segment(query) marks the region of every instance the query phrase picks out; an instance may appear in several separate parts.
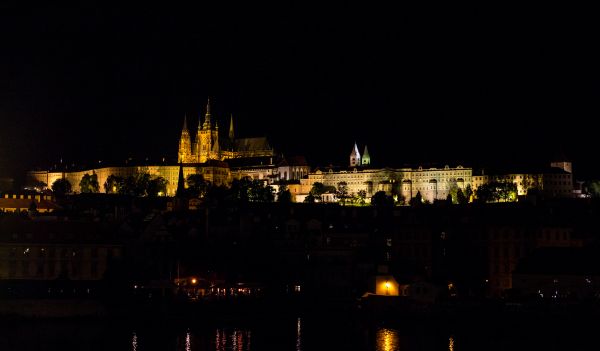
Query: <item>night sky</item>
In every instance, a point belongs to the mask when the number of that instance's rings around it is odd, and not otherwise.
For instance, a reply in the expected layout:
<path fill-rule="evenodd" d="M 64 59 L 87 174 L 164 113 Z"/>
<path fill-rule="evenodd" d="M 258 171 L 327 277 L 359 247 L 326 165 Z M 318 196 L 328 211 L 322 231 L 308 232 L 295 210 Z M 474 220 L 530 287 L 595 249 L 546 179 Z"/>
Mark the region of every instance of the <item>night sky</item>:
<path fill-rule="evenodd" d="M 241 8 L 229 3 L 219 7 L 149 7 L 148 1 L 144 6 L 124 8 L 90 5 L 78 8 L 58 7 L 35 8 L 9 4 L 0 5 L 0 175 L 22 176 L 24 170 L 56 164 L 61 157 L 67 163 L 89 164 L 123 160 L 128 157 L 175 159 L 183 116 L 186 112 L 193 130 L 210 95 L 214 117 L 226 129 L 230 112 L 235 116 L 237 136 L 268 136 L 273 146 L 287 155 L 304 154 L 312 165 L 346 163 L 354 141 L 368 145 L 372 160 L 380 165 L 426 164 L 436 162 L 474 166 L 544 164 L 561 151 L 574 161 L 575 178 L 598 177 L 596 129 L 590 126 L 598 117 L 600 88 L 598 22 L 591 10 L 582 8 L 515 7 L 402 7 L 327 6 L 249 6 Z"/>

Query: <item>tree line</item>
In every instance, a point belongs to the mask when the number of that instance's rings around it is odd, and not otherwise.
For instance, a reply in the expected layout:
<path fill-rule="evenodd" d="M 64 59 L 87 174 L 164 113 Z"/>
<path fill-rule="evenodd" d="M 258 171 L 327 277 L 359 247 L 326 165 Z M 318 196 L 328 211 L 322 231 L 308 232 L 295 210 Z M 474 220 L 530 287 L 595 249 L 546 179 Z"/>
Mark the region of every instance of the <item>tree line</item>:
<path fill-rule="evenodd" d="M 148 196 L 150 197 L 166 195 L 168 181 L 164 178 L 160 176 L 152 176 L 147 173 L 141 173 L 126 177 L 121 177 L 113 175 L 109 176 L 103 186 L 106 194 L 116 194 L 136 196 Z M 97 174 L 93 173 L 91 174 L 85 174 L 79 182 L 80 193 L 98 193 L 100 189 Z M 59 197 L 72 193 L 72 185 L 68 179 L 62 178 L 56 180 L 51 186 L 53 193 Z"/>

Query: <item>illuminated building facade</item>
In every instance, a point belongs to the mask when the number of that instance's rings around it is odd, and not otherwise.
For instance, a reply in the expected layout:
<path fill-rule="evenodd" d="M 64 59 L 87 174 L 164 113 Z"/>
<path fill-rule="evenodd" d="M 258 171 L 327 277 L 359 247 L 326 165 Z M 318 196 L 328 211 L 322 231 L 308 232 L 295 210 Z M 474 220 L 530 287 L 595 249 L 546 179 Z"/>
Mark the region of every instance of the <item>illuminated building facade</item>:
<path fill-rule="evenodd" d="M 420 193 L 423 199 L 430 202 L 437 200 L 445 200 L 453 188 L 465 189 L 467 185 L 471 184 L 472 176 L 472 169 L 459 166 L 452 168 L 448 166 L 441 168 L 427 168 L 419 167 L 415 169 L 411 168 L 374 168 L 370 167 L 371 158 L 366 147 L 361 159 L 356 143 L 350 155 L 350 168 L 338 168 L 330 167 L 322 169 L 317 169 L 313 172 L 309 173 L 307 177 L 301 180 L 302 189 L 309 189 L 313 184 L 318 182 L 328 186 L 332 186 L 337 189 L 341 184 L 345 184 L 349 195 L 357 194 L 361 191 L 365 191 L 367 202 L 377 191 L 383 191 L 390 195 L 397 195 L 408 201 Z"/>
<path fill-rule="evenodd" d="M 517 196 L 527 195 L 528 191 L 533 189 L 538 190 L 541 195 L 552 198 L 568 198 L 573 197 L 573 183 L 572 166 L 571 162 L 564 161 L 560 162 L 552 162 L 550 167 L 530 172 L 519 172 L 488 174 L 480 173 L 473 176 L 472 187 L 474 192 L 482 185 L 492 182 L 505 182 L 514 183 L 517 188 Z"/>
<path fill-rule="evenodd" d="M 432 202 L 436 200 L 445 200 L 453 188 L 465 189 L 472 181 L 472 169 L 463 167 L 459 165 L 454 168 L 447 166 L 440 168 L 427 168 L 419 167 L 415 169 L 411 168 L 375 168 L 371 166 L 371 159 L 366 145 L 362 156 L 359 152 L 356 142 L 349 156 L 349 168 L 330 167 L 316 170 L 308 174 L 307 178 L 301 179 L 302 190 L 309 189 L 313 184 L 318 182 L 328 186 L 338 188 L 340 184 L 345 184 L 349 195 L 357 194 L 361 191 L 365 191 L 367 202 L 377 191 L 384 191 L 388 195 L 397 195 L 408 201 L 420 193 L 423 199 Z"/>
<path fill-rule="evenodd" d="M 49 186 L 59 179 L 66 179 L 72 184 L 72 191 L 76 193 L 80 192 L 79 184 L 84 174 L 96 173 L 100 187 L 99 192 L 105 193 L 104 185 L 109 176 L 128 177 L 143 173 L 148 173 L 152 177 L 163 177 L 167 182 L 167 196 L 174 196 L 177 190 L 179 165 L 152 165 L 150 166 L 133 166 L 107 167 L 77 171 L 67 172 L 37 171 L 31 171 L 27 173 L 29 182 L 43 182 Z M 185 180 L 190 174 L 201 174 L 207 182 L 217 185 L 227 185 L 230 183 L 231 175 L 228 165 L 220 161 L 211 160 L 203 164 L 182 165 Z"/>

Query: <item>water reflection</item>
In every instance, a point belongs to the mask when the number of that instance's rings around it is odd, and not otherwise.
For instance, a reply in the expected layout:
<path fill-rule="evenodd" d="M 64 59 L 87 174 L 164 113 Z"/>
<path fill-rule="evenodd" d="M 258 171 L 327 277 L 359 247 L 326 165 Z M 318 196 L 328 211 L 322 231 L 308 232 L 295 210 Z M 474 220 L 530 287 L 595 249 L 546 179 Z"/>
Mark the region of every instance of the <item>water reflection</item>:
<path fill-rule="evenodd" d="M 185 345 L 185 351 L 191 351 L 191 340 L 189 329 L 186 334 Z"/>
<path fill-rule="evenodd" d="M 302 331 L 301 333 L 302 325 L 302 321 L 300 317 L 297 318 L 296 329 L 296 351 L 301 351 L 302 349 Z"/>
<path fill-rule="evenodd" d="M 138 342 L 137 341 L 137 336 L 135 332 L 134 332 L 132 336 L 132 351 L 137 351 Z"/>
<path fill-rule="evenodd" d="M 386 328 L 381 328 L 377 330 L 376 337 L 376 351 L 393 351 L 399 349 L 399 335 L 397 330 Z"/>
<path fill-rule="evenodd" d="M 218 351 L 232 350 L 237 351 L 249 351 L 250 349 L 251 332 L 249 330 L 237 329 L 228 330 L 220 328 L 216 330 L 215 337 L 215 350 Z"/>
<path fill-rule="evenodd" d="M 448 350 L 450 351 L 454 351 L 454 340 L 453 336 L 450 336 L 449 339 L 448 346 Z"/>

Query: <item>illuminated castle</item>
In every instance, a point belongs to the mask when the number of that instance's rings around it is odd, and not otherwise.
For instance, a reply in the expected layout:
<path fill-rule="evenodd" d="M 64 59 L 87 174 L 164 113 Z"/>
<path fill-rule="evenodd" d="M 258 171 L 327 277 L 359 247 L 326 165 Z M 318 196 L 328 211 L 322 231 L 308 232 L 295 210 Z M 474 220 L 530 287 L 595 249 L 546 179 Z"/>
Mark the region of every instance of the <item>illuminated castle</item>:
<path fill-rule="evenodd" d="M 192 139 L 191 135 L 187 127 L 187 119 L 185 116 L 181 136 L 179 143 L 178 158 L 178 163 L 205 163 L 210 160 L 223 160 L 237 158 L 262 157 L 266 156 L 269 157 L 274 156 L 274 151 L 269 145 L 268 141 L 265 137 L 251 138 L 235 138 L 233 121 L 233 117 L 230 118 L 230 124 L 227 138 L 220 139 L 218 121 L 211 121 L 210 103 L 210 99 L 207 104 L 205 117 L 203 122 L 199 121 L 195 139 Z"/>

